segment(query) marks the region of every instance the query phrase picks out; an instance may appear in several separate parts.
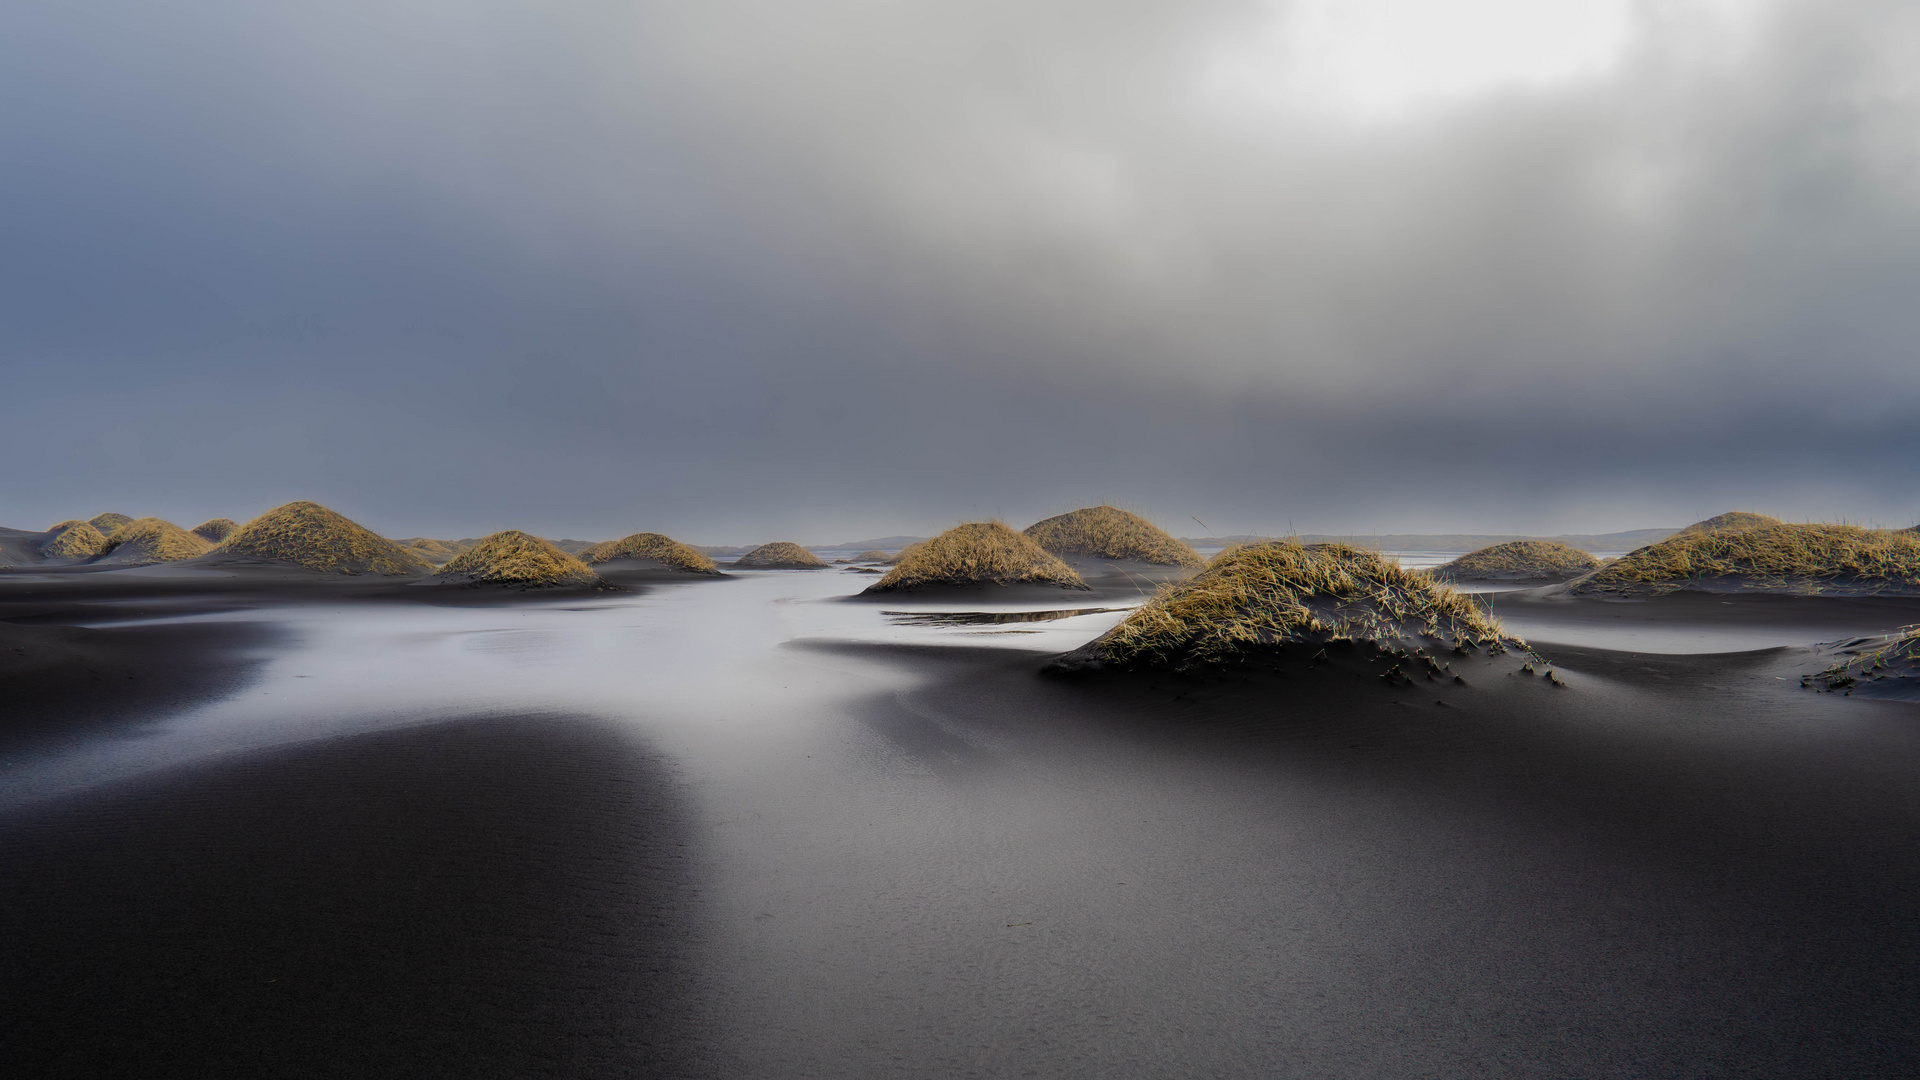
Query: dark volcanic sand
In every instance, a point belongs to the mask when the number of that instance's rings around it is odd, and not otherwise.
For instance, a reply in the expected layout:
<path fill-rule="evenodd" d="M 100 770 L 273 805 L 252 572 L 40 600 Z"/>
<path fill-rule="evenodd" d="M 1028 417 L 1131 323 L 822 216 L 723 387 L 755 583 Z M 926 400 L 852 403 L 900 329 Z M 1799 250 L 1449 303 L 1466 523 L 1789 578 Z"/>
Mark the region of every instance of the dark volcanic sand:
<path fill-rule="evenodd" d="M 254 646 L 268 658 L 215 703 L 153 722 L 136 738 L 77 733 L 63 751 L 9 756 L 0 806 L 7 1058 L 31 1075 L 858 1076 L 1837 1076 L 1909 1075 L 1919 1061 L 1920 709 L 1799 690 L 1807 652 L 1780 648 L 1920 622 L 1920 604 L 1730 598 L 1628 604 L 1500 596 L 1498 608 L 1549 657 L 1568 688 L 1525 677 L 1394 689 L 1339 673 L 1232 681 L 1041 677 L 1041 662 L 1112 625 L 1114 612 L 1042 621 L 889 618 L 876 605 L 825 603 L 867 583 L 854 575 L 745 574 L 724 587 L 676 584 L 608 600 L 461 606 L 288 601 L 180 625 L 272 627 Z M 0 590 L 0 620 L 31 607 Z M 886 610 L 955 611 L 909 597 Z"/>

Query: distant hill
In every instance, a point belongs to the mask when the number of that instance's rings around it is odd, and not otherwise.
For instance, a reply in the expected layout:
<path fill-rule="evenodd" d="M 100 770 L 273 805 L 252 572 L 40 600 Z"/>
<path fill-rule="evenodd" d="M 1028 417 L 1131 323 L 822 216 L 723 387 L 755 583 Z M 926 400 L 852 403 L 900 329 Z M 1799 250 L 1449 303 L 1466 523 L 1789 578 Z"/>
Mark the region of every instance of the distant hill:
<path fill-rule="evenodd" d="M 1302 534 L 1296 538 L 1305 543 L 1337 542 L 1364 548 L 1395 551 L 1471 552 L 1495 545 L 1521 540 L 1552 540 L 1585 551 L 1630 551 L 1659 541 L 1676 533 L 1679 529 L 1640 529 L 1606 534 L 1565 534 L 1547 537 L 1510 534 L 1380 534 L 1358 535 Z M 1228 537 L 1180 538 L 1190 546 L 1214 548 L 1276 538 L 1237 535 Z"/>
<path fill-rule="evenodd" d="M 839 544 L 813 546 L 809 550 L 857 550 L 862 551 L 876 549 L 894 551 L 915 543 L 925 542 L 926 537 L 898 535 L 871 539 L 851 541 Z"/>

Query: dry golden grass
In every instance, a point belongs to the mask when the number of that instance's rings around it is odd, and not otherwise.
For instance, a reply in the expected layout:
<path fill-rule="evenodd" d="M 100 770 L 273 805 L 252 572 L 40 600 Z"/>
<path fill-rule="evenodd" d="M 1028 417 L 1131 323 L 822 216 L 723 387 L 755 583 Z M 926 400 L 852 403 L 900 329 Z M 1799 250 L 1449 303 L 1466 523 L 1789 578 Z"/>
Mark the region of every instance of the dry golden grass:
<path fill-rule="evenodd" d="M 190 531 L 212 543 L 217 544 L 227 539 L 242 527 L 232 519 L 218 518 L 207 520 Z"/>
<path fill-rule="evenodd" d="M 580 556 L 581 560 L 591 566 L 618 559 L 635 558 L 652 560 L 673 569 L 695 573 L 720 574 L 716 565 L 708 556 L 689 546 L 658 533 L 636 533 L 618 540 L 600 543 L 586 549 Z"/>
<path fill-rule="evenodd" d="M 1721 514 L 1690 525 L 1678 532 L 1675 536 L 1687 536 L 1705 533 L 1742 530 L 1752 528 L 1785 524 L 1781 520 L 1770 516 L 1751 512 L 1735 511 Z"/>
<path fill-rule="evenodd" d="M 1684 533 L 1635 551 L 1606 566 L 1574 587 L 1577 592 L 1616 590 L 1667 592 L 1701 584 L 1766 591 L 1871 593 L 1920 591 L 1920 535 L 1831 524 L 1779 524 L 1732 531 Z"/>
<path fill-rule="evenodd" d="M 89 524 L 104 535 L 110 537 L 118 529 L 132 523 L 135 519 L 123 514 L 109 512 L 100 514 L 88 520 Z"/>
<path fill-rule="evenodd" d="M 1064 556 L 1072 555 L 1114 560 L 1126 560 L 1200 569 L 1207 562 L 1188 546 L 1143 518 L 1107 505 L 1077 510 L 1043 520 L 1027 528 L 1024 534 L 1052 554 Z"/>
<path fill-rule="evenodd" d="M 142 518 L 122 526 L 107 538 L 108 549 L 99 562 L 132 566 L 191 559 L 210 552 L 213 545 L 176 525 L 157 518 Z"/>
<path fill-rule="evenodd" d="M 829 565 L 801 546 L 788 542 L 772 542 L 758 547 L 737 559 L 733 566 L 744 569 L 826 569 Z"/>
<path fill-rule="evenodd" d="M 486 537 L 442 567 L 436 579 L 440 581 L 517 586 L 522 588 L 545 587 L 590 587 L 604 585 L 602 579 L 587 565 L 544 539 L 516 530 L 506 530 Z"/>
<path fill-rule="evenodd" d="M 1433 577 L 1441 581 L 1494 580 L 1544 580 L 1570 577 L 1598 568 L 1601 563 L 1591 554 L 1557 541 L 1523 540 L 1493 545 L 1468 554 L 1431 571 Z"/>
<path fill-rule="evenodd" d="M 876 549 L 870 549 L 855 556 L 851 561 L 856 562 L 872 562 L 887 563 L 893 561 L 895 557 L 887 552 Z"/>
<path fill-rule="evenodd" d="M 1373 551 L 1336 544 L 1304 546 L 1292 540 L 1244 546 L 1219 554 L 1202 574 L 1169 586 L 1092 645 L 1107 663 L 1117 667 L 1186 670 L 1237 661 L 1292 645 L 1319 647 L 1335 639 L 1386 644 L 1421 638 L 1498 650 L 1523 646 L 1467 596 L 1434 582 L 1427 574 L 1406 570 Z"/>
<path fill-rule="evenodd" d="M 331 510 L 308 500 L 285 504 L 254 519 L 215 549 L 218 554 L 287 563 L 329 573 L 393 575 L 416 574 L 433 569 L 426 561 Z"/>
<path fill-rule="evenodd" d="M 106 551 L 109 545 L 109 540 L 88 522 L 75 520 L 55 526 L 54 535 L 41 544 L 40 552 L 43 557 L 51 559 L 74 560 L 91 558 Z"/>
<path fill-rule="evenodd" d="M 864 591 L 871 593 L 897 591 L 937 586 L 1036 584 L 1082 589 L 1088 588 L 1076 572 L 1030 539 L 998 522 L 966 523 L 903 551 L 899 562 L 883 578 Z"/>

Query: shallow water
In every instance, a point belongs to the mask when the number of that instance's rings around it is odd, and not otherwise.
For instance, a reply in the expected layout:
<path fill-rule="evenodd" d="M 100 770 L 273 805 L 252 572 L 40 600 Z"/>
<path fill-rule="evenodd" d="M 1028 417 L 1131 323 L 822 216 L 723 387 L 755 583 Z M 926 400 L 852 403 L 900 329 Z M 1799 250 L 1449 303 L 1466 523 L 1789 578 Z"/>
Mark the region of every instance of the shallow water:
<path fill-rule="evenodd" d="M 1830 1051 L 1841 1075 L 1883 1068 L 1872 1031 L 1911 989 L 1898 969 L 1859 970 L 1864 957 L 1913 945 L 1859 895 L 1906 895 L 1914 836 L 1907 765 L 1920 761 L 1907 713 L 1827 699 L 1781 698 L 1771 686 L 1666 698 L 1607 674 L 1581 676 L 1537 723 L 1474 708 L 1440 714 L 1422 700 L 1297 715 L 1165 711 L 1173 722 L 1103 709 L 1083 692 L 1030 678 L 1043 657 L 1084 644 L 1123 616 L 1113 609 L 1028 621 L 1040 605 L 981 605 L 959 626 L 945 605 L 845 603 L 865 579 L 827 572 L 754 572 L 605 599 L 490 607 L 315 603 L 202 617 L 274 623 L 290 632 L 243 693 L 132 733 L 0 764 L 0 809 L 18 811 L 264 750 L 473 717 L 528 713 L 595 718 L 655 755 L 690 816 L 686 841 L 698 915 L 679 928 L 696 972 L 679 1021 L 695 1050 L 675 1076 L 1231 1076 L 1700 1075 L 1792 1060 L 1799 1031 L 1833 1037 L 1835 1008 L 1868 1039 Z M 1562 637 L 1631 641 L 1644 652 L 1717 652 L 1741 630 L 1558 627 Z M 584 1075 L 629 1075 L 649 1065 L 616 1049 Z M 1771 831 L 1790 808 L 1805 835 Z"/>

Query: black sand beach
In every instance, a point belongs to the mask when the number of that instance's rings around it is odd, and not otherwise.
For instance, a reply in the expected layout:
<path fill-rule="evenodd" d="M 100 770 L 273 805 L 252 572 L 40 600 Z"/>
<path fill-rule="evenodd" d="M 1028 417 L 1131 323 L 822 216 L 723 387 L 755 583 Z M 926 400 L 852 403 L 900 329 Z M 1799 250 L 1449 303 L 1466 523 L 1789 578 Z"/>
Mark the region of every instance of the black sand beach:
<path fill-rule="evenodd" d="M 1043 662 L 1112 624 L 1114 611 L 1043 620 L 954 616 L 961 608 L 836 603 L 868 578 L 771 572 L 654 587 L 606 599 L 416 604 L 207 594 L 13 589 L 0 596 L 0 630 L 40 634 L 149 604 L 129 633 L 167 630 L 186 696 L 156 706 L 133 690 L 40 703 L 31 739 L 10 732 L 0 824 L 7 1058 L 35 1076 L 1879 1076 L 1913 1071 L 1920 934 L 1908 909 L 1920 886 L 1920 715 L 1912 706 L 1800 689 L 1812 642 L 1920 622 L 1914 601 L 1682 596 L 1626 602 L 1501 595 L 1495 604 L 1568 685 L 1527 677 L 1394 687 L 1336 672 L 1285 678 L 1045 677 Z M 987 603 L 972 614 L 1105 606 L 1106 589 L 1061 603 Z"/>

